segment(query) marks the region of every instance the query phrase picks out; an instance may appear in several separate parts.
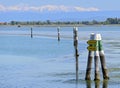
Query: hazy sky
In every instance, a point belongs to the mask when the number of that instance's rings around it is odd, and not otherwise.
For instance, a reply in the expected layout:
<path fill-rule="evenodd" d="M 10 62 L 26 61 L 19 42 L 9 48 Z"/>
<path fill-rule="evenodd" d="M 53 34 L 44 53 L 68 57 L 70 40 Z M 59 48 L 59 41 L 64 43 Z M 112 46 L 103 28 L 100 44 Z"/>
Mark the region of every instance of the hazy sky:
<path fill-rule="evenodd" d="M 0 10 L 20 10 L 22 9 L 29 10 L 33 9 L 31 10 L 39 10 L 37 9 L 41 10 L 41 7 L 43 11 L 43 7 L 45 9 L 54 10 L 58 9 L 57 10 L 61 9 L 59 10 L 65 10 L 67 11 L 68 9 L 72 9 L 74 8 L 75 10 L 84 11 L 94 11 L 94 10 L 96 11 L 101 10 L 99 11 L 113 10 L 111 11 L 116 10 L 120 10 L 120 0 L 0 0 Z"/>

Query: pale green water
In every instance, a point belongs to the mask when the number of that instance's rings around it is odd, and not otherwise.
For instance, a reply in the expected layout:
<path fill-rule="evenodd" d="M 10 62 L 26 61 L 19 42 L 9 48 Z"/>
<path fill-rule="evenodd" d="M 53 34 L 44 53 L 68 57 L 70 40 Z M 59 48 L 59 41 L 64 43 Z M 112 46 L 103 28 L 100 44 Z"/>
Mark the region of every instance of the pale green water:
<path fill-rule="evenodd" d="M 71 27 L 61 27 L 60 31 L 61 35 L 61 40 L 59 43 L 57 40 L 57 32 L 56 27 L 33 27 L 32 26 L 34 35 L 32 39 L 30 37 L 30 28 L 32 27 L 21 27 L 19 28 L 14 26 L 14 27 L 10 26 L 8 27 L 0 26 L 0 87 L 3 88 L 119 88 L 120 84 L 120 59 L 119 61 L 120 53 L 120 27 L 118 26 L 113 26 L 85 27 L 79 27 L 79 51 L 80 55 L 79 60 L 79 80 L 78 85 L 76 85 L 75 78 L 75 65 L 74 50 L 72 36 L 73 38 L 73 28 Z M 84 81 L 85 75 L 87 62 L 87 58 L 88 52 L 86 48 L 87 48 L 87 40 L 89 40 L 89 36 L 92 32 L 96 33 L 100 33 L 102 35 L 104 51 L 105 51 L 106 61 L 107 66 L 109 71 L 110 80 L 108 82 L 104 81 L 103 82 L 102 73 L 101 71 L 101 81 L 96 83 L 92 80 L 94 80 L 94 65 L 93 63 L 92 75 L 91 73 L 92 81 L 87 83 L 86 83 L 85 79 Z"/>

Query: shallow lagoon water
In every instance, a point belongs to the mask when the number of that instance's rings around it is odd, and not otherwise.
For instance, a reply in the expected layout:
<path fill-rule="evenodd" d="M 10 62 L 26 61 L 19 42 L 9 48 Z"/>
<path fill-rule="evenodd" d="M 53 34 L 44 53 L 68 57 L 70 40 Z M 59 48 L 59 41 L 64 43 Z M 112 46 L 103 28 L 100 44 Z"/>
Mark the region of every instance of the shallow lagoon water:
<path fill-rule="evenodd" d="M 75 65 L 74 50 L 72 36 L 73 38 L 73 28 L 71 27 L 61 27 L 60 31 L 61 35 L 61 40 L 59 43 L 57 40 L 57 28 L 55 27 L 32 27 L 33 29 L 33 34 L 34 34 L 33 38 L 30 38 L 30 26 L 25 27 L 21 27 L 19 28 L 15 26 L 1 26 L 0 29 L 0 87 L 3 88 L 57 88 L 119 88 L 120 84 L 120 59 L 119 61 L 120 53 L 120 40 L 119 42 L 120 36 L 120 27 L 118 26 L 99 26 L 79 27 L 79 54 L 80 52 L 79 61 L 79 81 L 77 85 L 76 86 L 75 75 Z M 107 81 L 103 80 L 102 75 L 102 71 L 100 71 L 101 75 L 101 81 L 99 82 L 94 82 L 94 65 L 93 63 L 91 76 L 93 81 L 87 82 L 84 80 L 86 71 L 87 61 L 88 52 L 86 48 L 88 46 L 86 42 L 88 41 L 90 36 L 89 36 L 92 32 L 101 34 L 106 58 L 106 62 L 109 72 L 110 80 Z"/>

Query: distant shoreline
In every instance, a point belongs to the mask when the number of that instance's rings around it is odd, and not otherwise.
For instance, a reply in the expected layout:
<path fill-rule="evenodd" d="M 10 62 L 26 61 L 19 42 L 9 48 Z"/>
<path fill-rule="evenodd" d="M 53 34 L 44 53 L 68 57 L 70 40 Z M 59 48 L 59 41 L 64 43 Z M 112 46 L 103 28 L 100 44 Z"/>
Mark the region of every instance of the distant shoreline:
<path fill-rule="evenodd" d="M 94 20 L 90 21 L 54 21 L 56 22 L 48 20 L 44 21 L 22 21 L 24 22 L 20 21 L 16 21 L 4 22 L 0 22 L 0 25 L 10 25 L 11 27 L 11 25 L 20 27 L 23 26 L 31 26 L 46 27 L 54 27 L 58 26 L 65 27 L 75 27 L 73 26 L 77 27 L 90 26 L 105 26 L 103 25 L 107 26 L 105 25 L 110 26 L 108 25 L 112 26 L 110 25 L 115 26 L 120 26 L 120 18 L 108 18 L 104 21 L 98 21 Z"/>
<path fill-rule="evenodd" d="M 106 26 L 120 26 L 120 24 L 116 24 L 102 25 L 98 25 L 100 24 L 94 25 L 96 24 L 92 25 L 86 25 L 80 24 L 82 25 L 19 25 L 21 26 L 15 25 L 0 25 L 1 26 L 14 26 L 15 28 L 15 26 L 19 28 L 27 26 L 25 27 L 87 27 L 91 26 L 95 27 Z"/>
<path fill-rule="evenodd" d="M 96 24 L 90 25 L 78 24 L 74 25 L 76 24 L 70 25 L 72 24 L 65 25 L 67 24 L 56 25 L 58 24 L 54 25 L 56 24 L 52 25 L 48 25 L 44 24 L 46 25 L 0 25 L 1 26 L 15 26 L 19 28 L 20 27 L 28 26 L 29 28 L 29 26 L 32 27 L 85 27 L 89 26 L 87 27 L 92 26 L 99 26 L 97 27 L 102 26 L 120 26 L 120 24 L 109 24 L 105 25 L 101 24 Z"/>

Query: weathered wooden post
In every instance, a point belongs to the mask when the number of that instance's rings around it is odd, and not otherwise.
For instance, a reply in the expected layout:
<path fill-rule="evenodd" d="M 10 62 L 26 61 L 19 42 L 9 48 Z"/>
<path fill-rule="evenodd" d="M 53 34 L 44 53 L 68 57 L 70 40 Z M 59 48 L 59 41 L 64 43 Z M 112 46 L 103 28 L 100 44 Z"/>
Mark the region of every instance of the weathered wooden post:
<path fill-rule="evenodd" d="M 90 39 L 87 43 L 89 44 L 88 48 L 89 52 L 88 60 L 86 72 L 86 77 L 85 78 L 86 80 L 90 80 L 90 76 L 92 61 L 92 57 L 93 57 L 91 53 L 92 52 L 94 52 L 94 58 L 95 72 L 95 79 L 93 80 L 100 80 L 99 65 L 99 55 L 100 57 L 101 65 L 103 74 L 103 78 L 105 79 L 109 79 L 107 69 L 105 62 L 105 58 L 103 48 L 102 50 L 101 36 L 100 34 L 96 34 L 92 33 L 90 37 Z"/>
<path fill-rule="evenodd" d="M 96 48 L 95 51 L 94 55 L 95 53 L 94 58 L 95 71 L 95 79 L 93 80 L 100 80 L 100 76 L 99 65 L 99 43 L 98 42 L 99 38 L 99 34 L 95 34 L 94 37 L 94 39 L 96 42 L 94 46 Z"/>
<path fill-rule="evenodd" d="M 92 60 L 94 52 L 89 50 L 88 59 L 87 65 L 86 74 L 85 80 L 91 80 L 90 73 L 91 75 L 92 62 Z M 90 36 L 90 40 L 93 40 L 94 38 L 94 34 L 93 32 Z M 88 41 L 88 43 L 89 43 L 89 42 Z"/>
<path fill-rule="evenodd" d="M 33 38 L 33 31 L 31 27 L 31 38 Z"/>
<path fill-rule="evenodd" d="M 58 41 L 60 41 L 60 27 L 57 28 L 58 36 Z"/>
<path fill-rule="evenodd" d="M 101 35 L 99 35 L 100 39 L 99 37 L 99 52 L 101 64 L 103 76 L 104 79 L 109 79 L 108 73 L 106 65 L 104 52 L 102 44 L 102 40 Z"/>
<path fill-rule="evenodd" d="M 79 71 L 79 64 L 78 59 L 79 55 L 78 50 L 78 29 L 79 28 L 75 27 L 74 26 L 73 31 L 74 37 L 73 35 L 74 40 L 74 44 L 75 52 L 76 64 L 76 82 L 78 82 L 79 74 L 78 69 Z"/>

